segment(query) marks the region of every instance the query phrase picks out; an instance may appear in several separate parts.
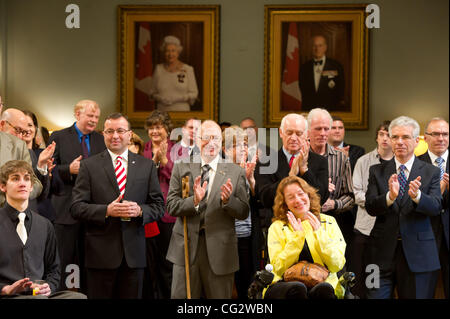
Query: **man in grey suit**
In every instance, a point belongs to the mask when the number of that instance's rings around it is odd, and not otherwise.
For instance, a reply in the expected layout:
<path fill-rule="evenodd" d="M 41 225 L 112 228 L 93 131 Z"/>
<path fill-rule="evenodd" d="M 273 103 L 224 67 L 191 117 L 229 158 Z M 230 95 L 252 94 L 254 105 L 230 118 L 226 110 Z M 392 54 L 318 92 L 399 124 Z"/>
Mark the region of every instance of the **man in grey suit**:
<path fill-rule="evenodd" d="M 235 219 L 245 220 L 249 213 L 248 195 L 246 189 L 245 171 L 237 165 L 221 161 L 220 152 L 222 141 L 221 128 L 213 121 L 207 120 L 201 126 L 200 132 L 197 137 L 200 148 L 201 163 L 177 163 L 173 169 L 167 201 L 167 208 L 172 216 L 181 217 L 186 216 L 188 235 L 191 296 L 196 299 L 201 297 L 226 299 L 231 297 L 234 277 L 234 273 L 239 267 L 237 241 L 235 230 Z M 174 227 L 166 259 L 174 263 L 171 297 L 176 299 L 187 298 L 186 285 L 184 251 L 183 218 L 178 218 Z M 189 177 L 189 197 L 182 199 L 182 179 L 185 175 Z"/>
<path fill-rule="evenodd" d="M 0 115 L 1 113 L 0 122 L 0 167 L 7 162 L 11 160 L 23 160 L 30 164 L 32 164 L 28 149 L 25 143 L 20 138 L 24 131 L 23 127 L 21 127 L 21 120 L 25 121 L 24 114 L 19 110 L 10 108 L 6 110 L 1 115 L 3 104 L 0 96 Z M 36 199 L 41 193 L 43 188 L 41 183 L 37 178 L 33 184 L 33 190 L 30 195 L 30 199 Z M 0 206 L 2 206 L 5 202 L 4 194 L 0 193 Z"/>

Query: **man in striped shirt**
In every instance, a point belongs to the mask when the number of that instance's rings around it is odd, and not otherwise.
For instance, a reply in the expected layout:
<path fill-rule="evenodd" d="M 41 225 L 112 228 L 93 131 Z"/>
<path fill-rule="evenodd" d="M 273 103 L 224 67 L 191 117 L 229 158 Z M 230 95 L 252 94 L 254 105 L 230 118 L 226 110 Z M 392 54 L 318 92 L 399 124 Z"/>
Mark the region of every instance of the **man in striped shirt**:
<path fill-rule="evenodd" d="M 354 204 L 354 198 L 350 162 L 348 157 L 344 152 L 337 150 L 328 144 L 328 139 L 333 120 L 327 109 L 315 108 L 310 111 L 307 118 L 308 121 L 310 144 L 311 151 L 328 159 L 329 187 L 330 194 L 327 200 L 322 206 L 322 212 L 335 217 L 342 232 L 347 245 L 350 243 L 353 232 L 354 219 L 351 210 Z"/>

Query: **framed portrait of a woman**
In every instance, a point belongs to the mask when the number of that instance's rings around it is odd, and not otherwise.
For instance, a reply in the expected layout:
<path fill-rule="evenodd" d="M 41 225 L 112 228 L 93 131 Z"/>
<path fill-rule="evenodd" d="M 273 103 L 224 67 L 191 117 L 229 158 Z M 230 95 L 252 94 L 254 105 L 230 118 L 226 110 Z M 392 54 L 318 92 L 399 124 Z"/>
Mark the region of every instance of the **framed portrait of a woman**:
<path fill-rule="evenodd" d="M 283 116 L 291 112 L 306 113 L 315 108 L 325 108 L 333 115 L 337 115 L 343 119 L 347 129 L 368 129 L 368 76 L 369 68 L 368 57 L 369 33 L 365 25 L 366 13 L 366 4 L 343 4 L 341 5 L 283 5 L 277 6 L 265 5 L 265 109 L 264 122 L 266 127 L 278 127 Z"/>
<path fill-rule="evenodd" d="M 219 91 L 219 24 L 220 6 L 194 5 L 125 5 L 118 8 L 119 55 L 118 98 L 120 111 L 126 114 L 134 127 L 142 126 L 149 113 L 156 109 L 169 112 L 173 122 L 179 124 L 192 117 L 217 120 L 218 116 Z"/>

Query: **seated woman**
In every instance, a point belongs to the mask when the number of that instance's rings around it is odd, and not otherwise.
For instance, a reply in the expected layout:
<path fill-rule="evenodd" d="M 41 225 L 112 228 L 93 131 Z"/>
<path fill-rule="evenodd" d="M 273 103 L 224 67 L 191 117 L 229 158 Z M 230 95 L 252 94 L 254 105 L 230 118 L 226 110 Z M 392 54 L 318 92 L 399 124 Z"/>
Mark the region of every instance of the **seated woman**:
<path fill-rule="evenodd" d="M 268 232 L 268 248 L 270 261 L 273 266 L 274 280 L 265 292 L 265 299 L 322 299 L 335 298 L 335 290 L 338 285 L 337 272 L 342 269 L 345 263 L 345 253 L 346 245 L 341 232 L 334 218 L 324 214 L 320 214 L 320 199 L 317 191 L 302 179 L 296 176 L 290 176 L 283 179 L 278 186 L 273 208 L 274 218 Z M 286 270 L 299 261 L 307 261 L 311 263 L 317 263 L 327 267 L 330 273 L 327 279 L 308 290 L 304 283 L 296 281 L 287 282 L 283 281 L 283 275 Z"/>

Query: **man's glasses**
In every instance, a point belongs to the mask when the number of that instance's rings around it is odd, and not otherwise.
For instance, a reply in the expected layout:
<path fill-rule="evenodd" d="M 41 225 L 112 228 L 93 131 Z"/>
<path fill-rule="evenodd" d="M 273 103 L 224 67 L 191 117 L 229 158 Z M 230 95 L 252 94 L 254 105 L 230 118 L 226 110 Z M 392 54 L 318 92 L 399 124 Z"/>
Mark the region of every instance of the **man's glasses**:
<path fill-rule="evenodd" d="M 9 121 L 5 120 L 6 123 L 13 128 L 16 134 L 21 135 L 27 135 L 31 134 L 31 130 L 24 130 L 11 124 Z"/>
<path fill-rule="evenodd" d="M 447 138 L 449 137 L 449 133 L 447 132 L 425 132 L 425 134 L 431 136 L 435 138 L 442 136 L 443 138 Z"/>
<path fill-rule="evenodd" d="M 215 142 L 219 142 L 221 139 L 221 137 L 212 135 L 210 136 L 201 136 L 200 139 L 204 142 L 209 142 L 211 140 Z"/>
<path fill-rule="evenodd" d="M 123 135 L 131 130 L 122 129 L 124 128 L 120 128 L 116 130 L 112 129 L 108 129 L 103 131 L 104 134 L 108 136 L 112 136 L 116 131 L 118 135 Z"/>

